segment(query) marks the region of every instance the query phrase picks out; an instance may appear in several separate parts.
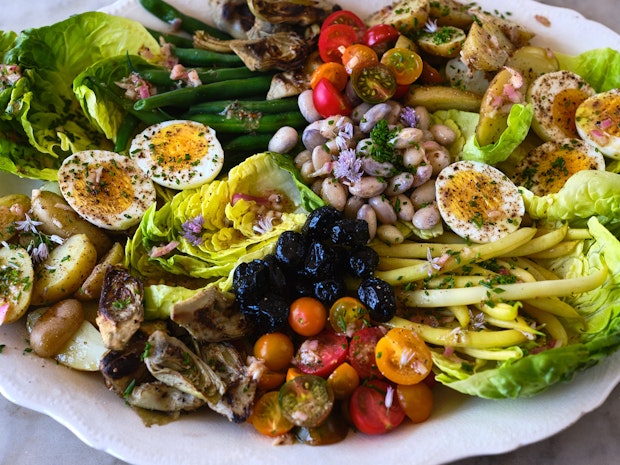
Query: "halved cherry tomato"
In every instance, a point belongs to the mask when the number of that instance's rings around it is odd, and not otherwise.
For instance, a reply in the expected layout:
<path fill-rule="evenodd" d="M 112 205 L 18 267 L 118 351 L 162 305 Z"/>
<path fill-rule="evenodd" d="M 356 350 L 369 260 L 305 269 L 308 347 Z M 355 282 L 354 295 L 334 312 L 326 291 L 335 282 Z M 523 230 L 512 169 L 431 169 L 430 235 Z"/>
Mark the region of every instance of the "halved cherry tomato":
<path fill-rule="evenodd" d="M 375 356 L 378 369 L 388 379 L 396 383 L 406 385 L 418 383 L 430 374 L 433 362 L 430 350 L 424 341 L 415 331 L 405 328 L 391 328 L 377 343 L 375 349 Z"/>
<path fill-rule="evenodd" d="M 336 412 L 332 412 L 321 424 L 315 427 L 300 427 L 296 429 L 295 436 L 301 443 L 314 446 L 323 445 L 334 444 L 343 440 L 347 437 L 349 430 L 349 426 L 343 417 Z"/>
<path fill-rule="evenodd" d="M 363 101 L 373 104 L 384 102 L 393 97 L 396 91 L 397 85 L 396 79 L 394 73 L 386 66 L 380 63 L 354 68 L 351 77 L 351 83 L 356 93 Z"/>
<path fill-rule="evenodd" d="M 262 335 L 258 338 L 253 347 L 253 355 L 257 358 L 263 360 L 268 369 L 274 371 L 282 371 L 288 368 L 292 361 L 294 354 L 294 348 L 291 338 L 284 334 L 279 332 L 275 332 Z"/>
<path fill-rule="evenodd" d="M 318 376 L 312 375 L 301 375 L 287 382 L 280 388 L 278 398 L 283 415 L 290 421 L 298 426 L 310 427 L 314 427 L 322 423 L 328 416 L 332 410 L 334 402 L 334 395 L 326 380 Z"/>
<path fill-rule="evenodd" d="M 320 65 L 314 70 L 310 78 L 310 84 L 312 89 L 314 89 L 322 78 L 328 79 L 338 91 L 343 91 L 345 88 L 349 77 L 345 68 L 341 63 L 335 62 L 328 62 Z"/>
<path fill-rule="evenodd" d="M 333 24 L 345 24 L 350 26 L 354 28 L 358 35 L 359 40 L 361 40 L 367 28 L 365 24 L 362 19 L 350 10 L 340 10 L 334 12 L 328 16 L 322 24 L 321 31 L 327 27 Z"/>
<path fill-rule="evenodd" d="M 330 331 L 324 331 L 318 335 L 307 339 L 300 345 L 295 357 L 295 364 L 300 371 L 305 374 L 311 374 L 323 377 L 327 377 L 341 364 L 346 360 L 348 349 L 348 341 L 346 336 L 337 334 Z"/>
<path fill-rule="evenodd" d="M 367 46 L 362 44 L 354 44 L 343 50 L 341 59 L 347 73 L 351 74 L 354 68 L 361 66 L 362 67 L 380 62 L 377 54 L 374 50 Z"/>
<path fill-rule="evenodd" d="M 364 44 L 374 49 L 380 55 L 395 44 L 400 34 L 397 29 L 390 25 L 386 24 L 378 24 L 368 28 L 364 34 L 362 41 Z"/>
<path fill-rule="evenodd" d="M 270 391 L 279 388 L 286 380 L 286 373 L 282 372 L 274 371 L 268 369 L 263 371 L 258 381 L 258 387 L 260 391 Z"/>
<path fill-rule="evenodd" d="M 360 385 L 353 393 L 350 400 L 350 413 L 353 423 L 357 429 L 363 433 L 371 435 L 383 434 L 392 430 L 401 424 L 406 416 L 404 411 L 400 405 L 394 388 L 388 382 L 381 380 L 373 380 L 365 384 Z"/>
<path fill-rule="evenodd" d="M 411 85 L 398 85 L 396 91 L 393 96 L 392 99 L 399 99 L 405 96 L 409 91 L 411 87 Z"/>
<path fill-rule="evenodd" d="M 430 387 L 426 383 L 422 382 L 411 385 L 397 385 L 396 389 L 399 402 L 407 417 L 411 419 L 415 423 L 420 423 L 426 421 L 430 416 L 432 412 L 434 401 L 433 393 Z"/>
<path fill-rule="evenodd" d="M 352 110 L 351 106 L 345 98 L 333 85 L 329 80 L 322 78 L 312 91 L 313 103 L 319 114 L 324 118 L 335 115 L 347 116 L 351 114 Z"/>
<path fill-rule="evenodd" d="M 445 80 L 441 73 L 434 67 L 430 64 L 424 60 L 422 72 L 419 78 L 419 82 L 423 84 L 432 85 L 443 84 Z"/>
<path fill-rule="evenodd" d="M 290 327 L 298 334 L 304 336 L 314 336 L 320 333 L 325 327 L 327 319 L 327 310 L 321 301 L 313 297 L 305 296 L 297 299 L 290 305 L 288 320 Z"/>
<path fill-rule="evenodd" d="M 360 381 L 359 376 L 355 369 L 348 363 L 345 362 L 340 365 L 331 373 L 327 379 L 336 399 L 343 399 L 350 396 L 358 385 Z"/>
<path fill-rule="evenodd" d="M 348 356 L 349 362 L 357 372 L 361 379 L 366 379 L 374 377 L 383 377 L 376 364 L 375 355 L 375 347 L 378 341 L 385 335 L 386 331 L 383 327 L 377 326 L 373 326 L 358 330 L 353 335 L 349 343 Z"/>
<path fill-rule="evenodd" d="M 370 325 L 370 319 L 368 309 L 356 298 L 349 296 L 338 298 L 331 306 L 329 312 L 329 318 L 330 326 L 338 333 L 344 334 L 350 337 L 358 330 Z"/>
<path fill-rule="evenodd" d="M 423 62 L 421 57 L 414 51 L 404 48 L 391 48 L 382 55 L 381 62 L 387 66 L 392 70 L 399 85 L 407 85 L 416 81 L 421 74 L 423 69 Z"/>
<path fill-rule="evenodd" d="M 318 41 L 318 47 L 321 58 L 324 62 L 340 62 L 342 53 L 341 50 L 357 42 L 358 40 L 357 32 L 353 27 L 346 24 L 333 24 L 321 30 Z"/>
<path fill-rule="evenodd" d="M 303 374 L 298 368 L 294 367 L 289 367 L 286 373 L 286 376 L 285 381 L 289 381 L 294 378 Z"/>
<path fill-rule="evenodd" d="M 283 415 L 279 400 L 279 391 L 269 391 L 257 399 L 253 406 L 251 415 L 248 420 L 258 432 L 264 435 L 275 437 L 286 433 L 294 427 L 293 423 Z"/>

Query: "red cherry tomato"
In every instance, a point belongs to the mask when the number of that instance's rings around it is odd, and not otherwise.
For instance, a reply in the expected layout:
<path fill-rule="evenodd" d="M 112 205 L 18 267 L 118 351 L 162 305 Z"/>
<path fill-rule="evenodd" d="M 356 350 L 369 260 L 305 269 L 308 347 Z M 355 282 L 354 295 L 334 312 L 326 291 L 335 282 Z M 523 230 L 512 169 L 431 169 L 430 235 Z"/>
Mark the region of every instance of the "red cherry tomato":
<path fill-rule="evenodd" d="M 340 115 L 347 116 L 351 114 L 352 110 L 351 106 L 345 98 L 343 94 L 339 92 L 329 80 L 325 78 L 321 78 L 313 90 L 313 103 L 316 109 L 323 118 L 327 118 L 334 115 Z"/>
<path fill-rule="evenodd" d="M 324 328 L 326 324 L 328 312 L 324 305 L 317 299 L 308 296 L 301 297 L 292 302 L 290 306 L 288 320 L 291 329 L 301 336 L 314 336 L 320 333 Z"/>
<path fill-rule="evenodd" d="M 340 10 L 334 12 L 328 16 L 322 24 L 321 31 L 327 27 L 333 24 L 345 24 L 350 26 L 354 28 L 358 35 L 359 40 L 361 40 L 367 28 L 365 24 L 361 18 L 354 13 L 349 10 Z"/>
<path fill-rule="evenodd" d="M 399 37 L 399 31 L 392 26 L 387 24 L 377 24 L 367 29 L 363 37 L 362 42 L 366 45 L 376 50 L 380 55 L 389 48 L 392 47 Z"/>
<path fill-rule="evenodd" d="M 342 53 L 342 50 L 358 41 L 357 31 L 352 27 L 346 24 L 333 24 L 324 28 L 320 33 L 318 43 L 319 54 L 324 62 L 340 62 Z"/>
<path fill-rule="evenodd" d="M 422 84 L 432 85 L 436 85 L 441 84 L 445 82 L 444 78 L 438 70 L 427 62 L 423 60 L 423 65 L 422 72 L 418 80 Z"/>
<path fill-rule="evenodd" d="M 327 377 L 341 364 L 346 360 L 348 349 L 348 341 L 346 336 L 337 334 L 330 331 L 325 331 L 315 336 L 307 339 L 302 343 L 297 352 L 295 358 L 295 364 L 300 371 L 305 374 L 311 374 L 323 377 Z"/>
<path fill-rule="evenodd" d="M 363 328 L 357 331 L 352 336 L 349 344 L 348 355 L 349 362 L 357 372 L 361 379 L 366 379 L 374 377 L 382 377 L 382 376 L 376 364 L 375 353 L 375 347 L 378 341 L 383 337 L 386 332 L 382 327 L 376 326 Z"/>
<path fill-rule="evenodd" d="M 392 99 L 399 99 L 405 96 L 409 91 L 411 87 L 411 85 L 398 85 Z"/>
<path fill-rule="evenodd" d="M 387 433 L 401 424 L 405 418 L 405 413 L 399 403 L 395 388 L 388 383 L 382 380 L 373 380 L 365 384 L 358 386 L 351 396 L 349 407 L 352 421 L 356 428 L 363 433 L 371 435 L 375 435 Z"/>

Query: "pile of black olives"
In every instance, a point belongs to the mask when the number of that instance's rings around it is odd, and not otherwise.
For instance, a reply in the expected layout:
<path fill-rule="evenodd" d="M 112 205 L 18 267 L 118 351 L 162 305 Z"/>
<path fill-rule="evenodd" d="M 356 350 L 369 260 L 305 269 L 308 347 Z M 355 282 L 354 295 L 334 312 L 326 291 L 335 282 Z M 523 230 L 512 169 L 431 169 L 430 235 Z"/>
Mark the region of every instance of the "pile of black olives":
<path fill-rule="evenodd" d="M 323 206 L 310 213 L 300 232 L 284 231 L 279 238 L 274 252 L 261 259 L 257 259 L 238 265 L 233 274 L 233 288 L 242 312 L 258 333 L 266 333 L 282 329 L 287 323 L 290 304 L 296 299 L 303 296 L 312 296 L 321 301 L 328 309 L 335 300 L 346 295 L 356 295 L 367 307 L 373 320 L 377 322 L 387 322 L 396 312 L 396 301 L 392 286 L 372 275 L 379 261 L 378 254 L 368 245 L 369 237 L 368 224 L 363 220 L 344 218 L 341 212 L 330 206 Z"/>

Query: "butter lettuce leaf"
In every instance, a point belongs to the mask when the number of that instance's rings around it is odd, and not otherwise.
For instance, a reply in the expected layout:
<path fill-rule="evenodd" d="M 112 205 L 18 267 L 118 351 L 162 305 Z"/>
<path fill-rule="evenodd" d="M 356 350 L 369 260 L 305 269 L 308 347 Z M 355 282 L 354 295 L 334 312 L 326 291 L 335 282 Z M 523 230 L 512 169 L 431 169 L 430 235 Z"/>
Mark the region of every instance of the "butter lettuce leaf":
<path fill-rule="evenodd" d="M 556 54 L 561 68 L 572 71 L 581 76 L 598 92 L 602 92 L 620 87 L 620 52 L 609 48 L 600 48 L 581 53 L 581 54 L 574 56 L 563 54 Z"/>

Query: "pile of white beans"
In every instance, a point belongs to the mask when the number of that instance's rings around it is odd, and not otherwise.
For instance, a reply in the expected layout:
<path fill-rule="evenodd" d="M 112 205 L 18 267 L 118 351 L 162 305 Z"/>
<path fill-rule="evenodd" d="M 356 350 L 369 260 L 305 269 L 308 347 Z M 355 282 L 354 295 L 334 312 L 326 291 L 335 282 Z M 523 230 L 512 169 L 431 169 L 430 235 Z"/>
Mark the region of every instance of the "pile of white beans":
<path fill-rule="evenodd" d="M 441 225 L 441 216 L 436 204 L 435 179 L 438 173 L 452 162 L 447 146 L 454 142 L 456 136 L 452 129 L 443 124 L 431 124 L 429 112 L 423 107 L 414 108 L 417 121 L 414 127 L 409 127 L 401 121 L 402 106 L 395 100 L 377 104 L 360 103 L 349 117 L 337 115 L 323 120 L 312 105 L 311 91 L 305 91 L 299 98 L 300 110 L 310 124 L 303 130 L 302 139 L 305 149 L 295 157 L 295 164 L 305 182 L 325 201 L 344 213 L 346 217 L 363 219 L 367 221 L 372 238 L 376 237 L 386 242 L 395 243 L 404 241 L 404 235 L 397 222 L 409 222 L 417 230 L 430 230 Z M 372 143 L 370 133 L 379 120 L 386 120 L 390 128 L 401 128 L 390 142 L 397 156 L 401 156 L 404 171 L 399 171 L 392 163 L 375 161 L 369 154 Z M 345 148 L 355 150 L 356 156 L 361 160 L 362 177 L 355 182 L 335 178 L 332 166 Z M 342 137 L 348 132 L 350 137 Z"/>

